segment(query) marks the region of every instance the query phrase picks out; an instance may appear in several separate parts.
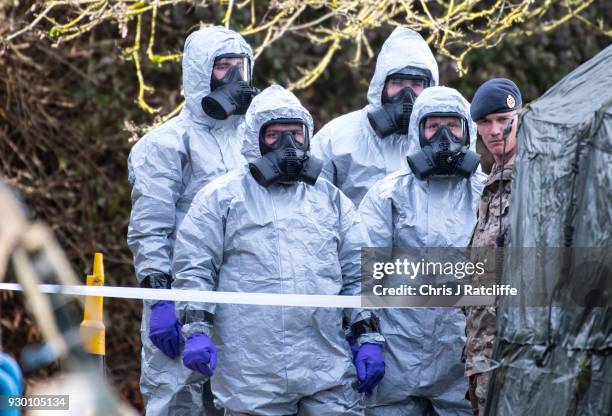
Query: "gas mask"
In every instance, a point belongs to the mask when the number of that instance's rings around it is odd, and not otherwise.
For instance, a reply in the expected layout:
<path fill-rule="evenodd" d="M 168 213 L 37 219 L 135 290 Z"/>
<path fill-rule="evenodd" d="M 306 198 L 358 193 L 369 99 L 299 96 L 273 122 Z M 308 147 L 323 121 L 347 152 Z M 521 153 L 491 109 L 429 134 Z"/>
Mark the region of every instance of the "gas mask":
<path fill-rule="evenodd" d="M 388 97 L 387 90 L 388 83 L 394 80 L 398 80 L 406 79 L 421 83 L 422 88 L 428 88 L 431 84 L 431 73 L 427 70 L 410 66 L 387 76 L 381 97 L 382 106 L 368 113 L 367 116 L 369 122 L 373 129 L 380 138 L 384 138 L 393 133 L 407 134 L 414 101 L 416 100 L 416 94 L 408 85 L 402 89 L 392 97 Z"/>
<path fill-rule="evenodd" d="M 407 134 L 411 112 L 416 95 L 410 87 L 405 87 L 395 95 L 383 102 L 381 107 L 368 113 L 367 117 L 373 129 L 379 137 L 383 138 L 393 133 Z M 387 93 L 383 93 L 385 97 Z"/>
<path fill-rule="evenodd" d="M 467 178 L 475 172 L 479 164 L 480 156 L 469 149 L 470 139 L 467 124 L 464 117 L 455 113 L 434 113 L 422 118 L 419 127 L 419 141 L 422 149 L 407 157 L 408 164 L 415 176 L 421 181 L 433 175 L 455 175 Z M 456 118 L 460 123 L 461 134 L 453 133 L 447 125 L 443 125 L 437 128 L 435 134 L 428 139 L 425 138 L 425 125 L 428 117 Z"/>
<path fill-rule="evenodd" d="M 259 91 L 255 88 L 251 86 L 250 72 L 250 61 L 248 56 L 244 54 L 225 54 L 217 56 L 215 62 L 223 58 L 242 59 L 241 63 L 237 65 L 233 65 L 228 69 L 223 78 L 219 80 L 212 76 L 210 81 L 211 93 L 206 96 L 202 99 L 202 108 L 207 115 L 217 120 L 223 120 L 234 114 L 241 115 L 246 113 L 252 99 Z"/>
<path fill-rule="evenodd" d="M 322 169 L 322 162 L 310 155 L 308 130 L 301 119 L 276 119 L 264 124 L 260 130 L 259 143 L 261 157 L 249 164 L 250 172 L 258 183 L 266 188 L 278 183 L 285 184 L 291 184 L 301 180 L 310 185 L 314 185 Z M 305 143 L 300 143 L 293 132 L 287 131 L 280 132 L 274 143 L 266 144 L 265 139 L 266 129 L 273 124 L 300 124 Z"/>

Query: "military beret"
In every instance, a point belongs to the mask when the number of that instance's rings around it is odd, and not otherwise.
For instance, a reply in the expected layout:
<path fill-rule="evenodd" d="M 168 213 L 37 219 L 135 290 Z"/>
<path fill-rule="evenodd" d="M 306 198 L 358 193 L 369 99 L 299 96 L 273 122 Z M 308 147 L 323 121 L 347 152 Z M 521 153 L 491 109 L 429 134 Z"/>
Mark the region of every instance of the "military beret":
<path fill-rule="evenodd" d="M 477 121 L 489 114 L 508 112 L 519 108 L 522 104 L 522 100 L 520 92 L 515 83 L 508 79 L 502 78 L 495 78 L 487 81 L 480 86 L 474 95 L 471 105 L 470 111 L 472 120 Z"/>

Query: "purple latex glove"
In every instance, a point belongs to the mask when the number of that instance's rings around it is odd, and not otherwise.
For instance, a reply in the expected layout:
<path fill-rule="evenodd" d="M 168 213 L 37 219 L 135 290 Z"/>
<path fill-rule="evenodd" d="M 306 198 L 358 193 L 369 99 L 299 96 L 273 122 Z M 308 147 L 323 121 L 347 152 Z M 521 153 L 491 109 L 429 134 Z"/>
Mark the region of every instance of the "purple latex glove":
<path fill-rule="evenodd" d="M 184 339 L 181 333 L 182 323 L 177 320 L 173 301 L 158 301 L 152 306 L 149 324 L 149 337 L 153 344 L 158 348 L 166 355 L 171 358 L 175 358 L 180 355 L 180 345 L 184 343 Z"/>
<path fill-rule="evenodd" d="M 211 339 L 204 333 L 196 333 L 191 335 L 187 341 L 183 353 L 183 364 L 188 368 L 210 377 L 213 373 L 216 367 L 217 359 L 217 351 L 215 346 Z"/>
<path fill-rule="evenodd" d="M 385 373 L 385 365 L 382 345 L 374 343 L 363 343 L 359 348 L 355 356 L 354 361 L 357 370 L 358 380 L 359 378 L 358 392 L 362 393 L 364 392 L 371 393 L 373 388 L 381 381 Z"/>

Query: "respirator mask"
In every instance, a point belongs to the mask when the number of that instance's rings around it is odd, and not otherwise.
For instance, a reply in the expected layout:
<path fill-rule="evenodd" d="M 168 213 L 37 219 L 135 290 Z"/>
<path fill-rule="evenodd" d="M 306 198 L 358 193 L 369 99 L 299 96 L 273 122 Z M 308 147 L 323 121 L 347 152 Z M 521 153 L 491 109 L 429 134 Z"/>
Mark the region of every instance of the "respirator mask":
<path fill-rule="evenodd" d="M 202 99 L 202 108 L 207 115 L 217 120 L 223 120 L 234 114 L 241 115 L 246 113 L 252 99 L 259 91 L 251 85 L 251 75 L 250 60 L 247 54 L 223 54 L 216 57 L 214 65 L 215 70 L 228 68 L 222 79 L 216 79 L 212 74 L 210 84 L 211 88 L 211 92 Z"/>
<path fill-rule="evenodd" d="M 480 156 L 469 149 L 470 141 L 468 124 L 464 117 L 456 113 L 431 113 L 421 119 L 419 126 L 419 141 L 421 149 L 407 157 L 409 167 L 417 178 L 422 180 L 434 175 L 455 175 L 468 178 L 475 172 L 479 164 Z"/>
<path fill-rule="evenodd" d="M 299 181 L 314 185 L 322 169 L 322 162 L 310 155 L 309 148 L 309 134 L 306 126 L 301 119 L 288 119 L 273 119 L 261 127 L 259 135 L 259 144 L 261 157 L 249 164 L 250 172 L 259 184 L 266 187 L 279 183 L 290 184 Z M 294 129 L 287 129 L 279 128 L 279 126 L 294 126 Z"/>
<path fill-rule="evenodd" d="M 431 76 L 429 71 L 418 68 L 407 67 L 400 71 L 389 75 L 385 81 L 385 85 L 381 97 L 381 107 L 367 113 L 368 120 L 373 129 L 380 138 L 384 138 L 394 133 L 403 134 L 407 134 L 414 101 L 416 100 L 416 95 L 414 91 L 410 86 L 406 86 L 390 98 L 387 92 L 389 86 L 394 84 L 402 85 L 404 80 L 410 80 L 412 84 L 418 84 L 423 89 L 429 87 L 431 83 Z"/>

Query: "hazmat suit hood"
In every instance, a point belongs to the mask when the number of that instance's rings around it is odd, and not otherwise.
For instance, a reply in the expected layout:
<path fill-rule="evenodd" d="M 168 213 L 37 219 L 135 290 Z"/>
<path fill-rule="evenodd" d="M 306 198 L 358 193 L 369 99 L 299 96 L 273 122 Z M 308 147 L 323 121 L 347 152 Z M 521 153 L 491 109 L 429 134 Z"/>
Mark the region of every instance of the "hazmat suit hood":
<path fill-rule="evenodd" d="M 313 120 L 307 109 L 303 107 L 295 95 L 281 86 L 277 85 L 273 85 L 265 89 L 253 99 L 246 113 L 246 121 L 245 138 L 242 149 L 242 153 L 248 162 L 252 162 L 261 156 L 259 145 L 259 135 L 262 125 L 272 120 L 286 118 L 301 119 L 306 126 L 309 135 L 312 139 L 313 131 Z"/>
<path fill-rule="evenodd" d="M 240 116 L 231 116 L 226 120 L 215 120 L 204 113 L 201 103 L 202 99 L 211 92 L 210 84 L 215 58 L 220 55 L 228 53 L 242 53 L 247 54 L 250 60 L 251 76 L 253 65 L 253 56 L 251 48 L 245 40 L 237 33 L 222 26 L 214 26 L 201 29 L 189 35 L 184 45 L 182 66 L 184 94 L 186 101 L 185 111 L 188 117 L 194 121 L 211 126 L 230 123 Z"/>
<path fill-rule="evenodd" d="M 398 27 L 392 33 L 384 43 L 378 56 L 374 74 L 370 82 L 367 97 L 370 104 L 375 107 L 381 106 L 381 100 L 386 78 L 391 74 L 395 73 L 409 66 L 428 70 L 431 74 L 432 86 L 438 85 L 439 80 L 438 67 L 437 63 L 429 47 L 420 34 L 408 28 Z"/>
<path fill-rule="evenodd" d="M 408 135 L 408 155 L 420 150 L 419 133 L 419 127 L 421 120 L 431 113 L 456 113 L 464 117 L 467 123 L 470 143 L 468 148 L 472 151 L 476 152 L 476 126 L 469 115 L 470 103 L 455 89 L 442 86 L 438 86 L 425 89 L 415 101 L 410 120 Z"/>

